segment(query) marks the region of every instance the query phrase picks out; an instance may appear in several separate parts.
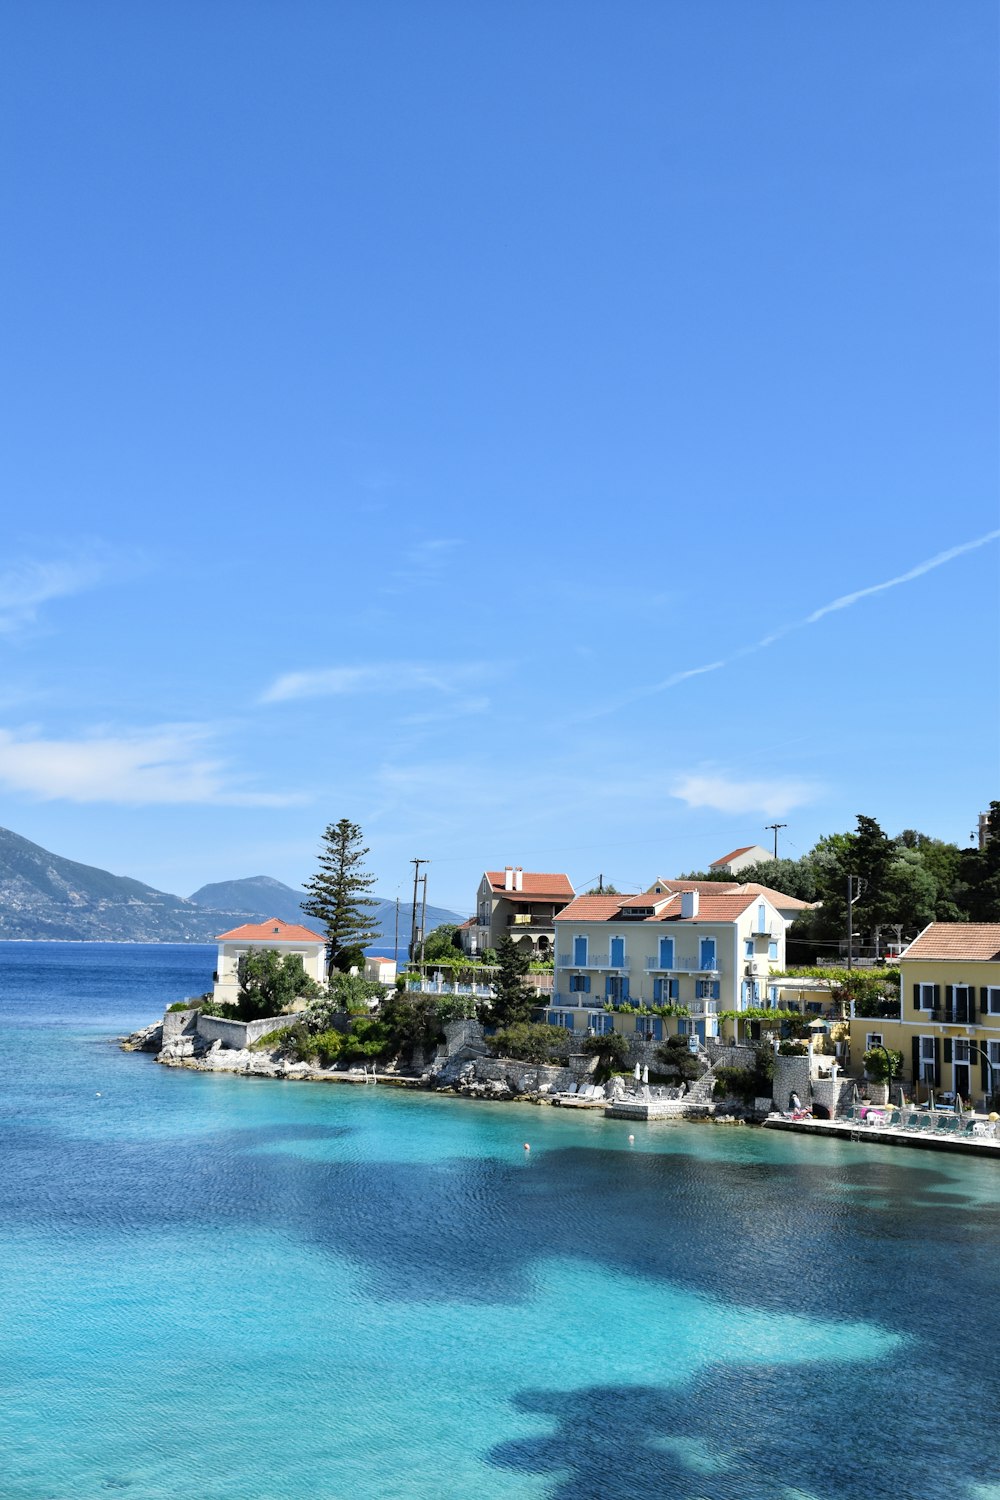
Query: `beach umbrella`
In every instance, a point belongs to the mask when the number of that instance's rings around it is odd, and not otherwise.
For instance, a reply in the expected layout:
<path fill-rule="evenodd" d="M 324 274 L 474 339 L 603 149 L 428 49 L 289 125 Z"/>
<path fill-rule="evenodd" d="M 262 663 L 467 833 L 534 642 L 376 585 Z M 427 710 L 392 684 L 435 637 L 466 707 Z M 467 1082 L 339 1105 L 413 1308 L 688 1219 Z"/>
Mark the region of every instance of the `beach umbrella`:
<path fill-rule="evenodd" d="M 636 1082 L 639 1082 L 641 1079 L 641 1066 L 639 1062 L 637 1062 L 634 1069 L 634 1077 Z"/>
<path fill-rule="evenodd" d="M 649 1075 L 648 1066 L 644 1065 L 642 1071 L 642 1081 L 643 1085 L 648 1084 L 649 1079 Z"/>

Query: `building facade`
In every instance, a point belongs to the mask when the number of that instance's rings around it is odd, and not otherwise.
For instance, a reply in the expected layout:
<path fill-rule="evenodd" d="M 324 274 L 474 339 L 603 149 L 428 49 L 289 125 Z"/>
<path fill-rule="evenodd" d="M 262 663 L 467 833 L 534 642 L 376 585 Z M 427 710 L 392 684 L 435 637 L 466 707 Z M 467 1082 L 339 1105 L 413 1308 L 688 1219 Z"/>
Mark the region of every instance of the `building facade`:
<path fill-rule="evenodd" d="M 249 923 L 217 936 L 219 949 L 214 982 L 213 1000 L 227 1004 L 235 1004 L 239 994 L 238 963 L 241 957 L 252 951 L 276 950 L 280 955 L 293 954 L 301 957 L 306 974 L 318 983 L 326 983 L 326 944 L 323 936 L 301 926 L 273 918 L 261 923 Z"/>
<path fill-rule="evenodd" d="M 965 1102 L 987 1100 L 1000 1090 L 1000 924 L 934 922 L 924 929 L 900 956 L 900 1015 L 895 1019 L 855 1018 L 850 1025 L 852 1067 L 859 1068 L 864 1053 L 874 1047 L 884 1047 L 903 1053 L 903 1087 L 916 1098 L 926 1098 L 930 1091 L 960 1095 Z"/>
<path fill-rule="evenodd" d="M 539 961 L 552 959 L 555 932 L 554 918 L 576 895 L 566 874 L 524 871 L 521 867 L 508 866 L 502 871 L 485 871 L 479 884 L 474 922 L 471 927 L 462 929 L 463 944 L 471 954 L 482 955 L 487 949 L 495 949 L 501 937 L 509 935 L 530 959 Z"/>
<path fill-rule="evenodd" d="M 555 916 L 556 940 L 553 1000 L 545 1015 L 548 1022 L 583 1032 L 639 1034 L 646 1040 L 662 1040 L 673 1034 L 701 1040 L 736 1039 L 747 1032 L 738 1019 L 722 1019 L 722 1011 L 740 1012 L 773 1003 L 767 975 L 784 966 L 785 921 L 770 900 L 757 892 L 727 893 L 712 889 L 663 890 L 661 885 L 637 896 L 580 896 Z M 657 1006 L 682 1009 L 688 1014 L 655 1014 Z"/>

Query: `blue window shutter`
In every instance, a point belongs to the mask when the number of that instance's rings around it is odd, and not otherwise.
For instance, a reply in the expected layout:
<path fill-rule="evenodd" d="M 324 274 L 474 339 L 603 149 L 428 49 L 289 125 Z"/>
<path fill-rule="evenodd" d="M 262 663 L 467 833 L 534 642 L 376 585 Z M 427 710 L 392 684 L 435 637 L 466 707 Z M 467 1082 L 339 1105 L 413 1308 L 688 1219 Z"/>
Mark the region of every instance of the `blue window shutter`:
<path fill-rule="evenodd" d="M 612 966 L 621 966 L 624 962 L 624 939 L 620 938 L 612 938 L 610 945 L 610 962 Z"/>
<path fill-rule="evenodd" d="M 662 1040 L 663 1030 L 663 1024 L 661 1019 L 658 1017 L 653 1019 L 652 1024 L 652 1030 L 653 1040 L 659 1041 Z"/>
<path fill-rule="evenodd" d="M 677 1001 L 679 994 L 679 979 L 670 979 L 668 987 L 668 998 L 672 1001 Z"/>
<path fill-rule="evenodd" d="M 586 974 L 583 978 L 583 991 L 586 993 L 590 993 L 591 989 L 591 976 Z"/>
<path fill-rule="evenodd" d="M 612 976 L 608 975 L 605 980 L 605 996 L 609 998 L 613 995 L 613 981 Z"/>
<path fill-rule="evenodd" d="M 576 966 L 585 965 L 587 962 L 587 939 L 584 937 L 576 937 L 574 940 L 574 963 Z"/>
<path fill-rule="evenodd" d="M 622 978 L 621 985 L 621 999 L 627 1001 L 629 997 L 629 978 L 626 976 Z"/>
<path fill-rule="evenodd" d="M 717 1001 L 720 997 L 721 987 L 720 981 L 713 981 L 711 987 L 711 998 Z"/>
<path fill-rule="evenodd" d="M 653 996 L 654 1002 L 660 1003 L 662 999 L 662 989 L 663 983 L 662 979 L 659 978 L 654 980 L 653 987 Z"/>

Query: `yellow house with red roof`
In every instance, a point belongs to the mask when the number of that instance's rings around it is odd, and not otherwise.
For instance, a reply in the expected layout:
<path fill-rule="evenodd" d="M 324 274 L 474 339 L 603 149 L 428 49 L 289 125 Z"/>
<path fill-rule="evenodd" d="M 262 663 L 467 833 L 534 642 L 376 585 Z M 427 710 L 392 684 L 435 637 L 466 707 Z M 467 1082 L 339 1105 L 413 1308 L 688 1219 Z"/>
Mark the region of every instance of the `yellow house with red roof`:
<path fill-rule="evenodd" d="M 737 1037 L 740 1019 L 722 1021 L 721 1012 L 738 1012 L 772 1003 L 768 973 L 783 968 L 786 922 L 772 900 L 755 887 L 730 892 L 710 882 L 660 882 L 639 895 L 592 895 L 578 897 L 555 916 L 556 946 L 553 1000 L 545 1019 L 582 1033 L 615 1031 L 657 1041 L 674 1034 L 696 1037 L 702 1042 Z"/>
<path fill-rule="evenodd" d="M 900 1016 L 896 1018 L 853 1018 L 850 1028 L 852 1070 L 859 1072 L 865 1051 L 880 1045 L 903 1053 L 903 1089 L 922 1098 L 930 1091 L 960 1094 L 965 1103 L 984 1101 L 1000 1090 L 1000 923 L 962 923 L 931 922 L 900 955 Z"/>
<path fill-rule="evenodd" d="M 219 935 L 216 940 L 219 944 L 213 999 L 221 1003 L 234 1004 L 239 994 L 238 960 L 251 951 L 264 951 L 273 949 L 283 956 L 291 954 L 301 957 L 305 973 L 318 983 L 326 983 L 326 942 L 324 936 L 301 925 L 288 923 L 278 918 L 272 918 L 260 923 L 248 923 Z"/>

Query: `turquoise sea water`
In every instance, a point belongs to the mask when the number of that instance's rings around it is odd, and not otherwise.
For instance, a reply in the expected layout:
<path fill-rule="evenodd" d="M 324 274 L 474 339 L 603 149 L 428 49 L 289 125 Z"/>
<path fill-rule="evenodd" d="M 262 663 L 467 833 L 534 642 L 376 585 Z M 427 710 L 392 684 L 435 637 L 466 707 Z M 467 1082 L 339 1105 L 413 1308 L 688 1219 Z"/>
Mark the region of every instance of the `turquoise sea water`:
<path fill-rule="evenodd" d="M 213 948 L 0 944 L 0 1495 L 5 1500 L 88 1500 L 118 1492 L 142 1500 L 366 1500 L 370 1497 L 549 1497 L 553 1500 L 857 1500 L 874 1495 L 1000 1500 L 998 1413 L 1000 1171 L 995 1164 L 743 1130 L 636 1127 L 551 1109 L 477 1104 L 397 1091 L 237 1079 L 163 1069 L 108 1042 L 210 982 Z"/>

